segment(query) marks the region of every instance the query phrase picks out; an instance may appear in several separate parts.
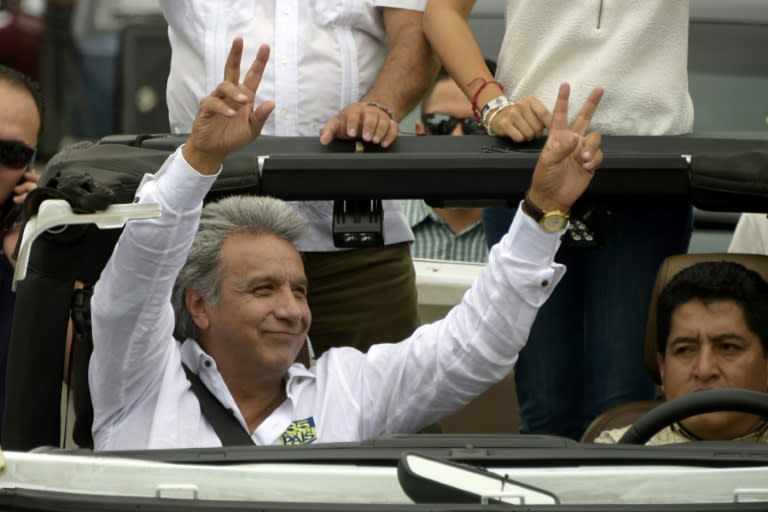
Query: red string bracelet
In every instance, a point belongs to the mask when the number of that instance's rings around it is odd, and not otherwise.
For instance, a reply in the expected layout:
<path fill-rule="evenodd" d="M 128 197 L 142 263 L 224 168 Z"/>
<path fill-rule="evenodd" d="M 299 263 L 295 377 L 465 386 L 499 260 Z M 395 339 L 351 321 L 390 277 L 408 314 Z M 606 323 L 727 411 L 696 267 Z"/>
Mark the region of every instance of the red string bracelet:
<path fill-rule="evenodd" d="M 486 80 L 480 77 L 477 77 L 467 84 L 470 88 L 474 83 L 478 81 L 482 81 L 482 83 L 478 89 L 474 94 L 471 101 L 473 115 L 475 119 L 479 123 L 481 123 L 480 109 L 479 108 L 477 102 L 479 96 L 486 86 L 493 84 L 497 85 L 501 90 L 502 93 L 504 93 L 504 86 L 500 82 L 493 80 Z"/>

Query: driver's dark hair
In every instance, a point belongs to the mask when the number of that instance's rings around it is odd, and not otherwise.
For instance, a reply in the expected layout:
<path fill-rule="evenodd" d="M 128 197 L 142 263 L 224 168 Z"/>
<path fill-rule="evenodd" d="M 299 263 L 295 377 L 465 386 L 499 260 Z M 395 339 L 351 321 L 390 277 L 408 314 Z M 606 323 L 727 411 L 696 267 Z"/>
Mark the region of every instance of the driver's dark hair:
<path fill-rule="evenodd" d="M 736 302 L 742 309 L 747 327 L 758 336 L 762 344 L 764 355 L 768 358 L 768 284 L 759 273 L 749 269 L 738 263 L 726 261 L 708 261 L 695 264 L 682 270 L 671 279 L 660 293 L 657 306 L 657 352 L 664 355 L 671 326 L 671 318 L 675 309 L 683 304 L 692 300 L 698 300 L 706 305 L 714 302 L 726 300 Z"/>

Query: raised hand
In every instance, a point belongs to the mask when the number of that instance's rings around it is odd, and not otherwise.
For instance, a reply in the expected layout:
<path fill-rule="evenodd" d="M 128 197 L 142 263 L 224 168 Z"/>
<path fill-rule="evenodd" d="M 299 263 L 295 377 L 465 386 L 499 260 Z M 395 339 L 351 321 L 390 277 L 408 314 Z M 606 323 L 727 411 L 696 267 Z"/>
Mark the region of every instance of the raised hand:
<path fill-rule="evenodd" d="M 532 178 L 529 197 L 534 204 L 543 210 L 555 210 L 568 211 L 573 203 L 583 194 L 603 159 L 600 134 L 596 132 L 586 133 L 590 123 L 604 92 L 602 88 L 595 88 L 584 102 L 578 115 L 570 127 L 568 125 L 568 109 L 570 86 L 565 82 L 560 87 L 546 144 L 542 151 Z"/>
<path fill-rule="evenodd" d="M 37 186 L 41 176 L 34 170 L 24 172 L 24 173 L 22 182 L 16 185 L 13 190 L 14 194 L 13 201 L 16 204 L 22 204 L 25 200 L 28 193 L 38 187 Z"/>
<path fill-rule="evenodd" d="M 189 138 L 183 150 L 185 157 L 192 167 L 204 174 L 213 174 L 218 170 L 224 158 L 230 153 L 248 144 L 258 137 L 267 118 L 274 108 L 274 101 L 265 101 L 254 108 L 255 95 L 260 82 L 269 57 L 269 48 L 266 44 L 260 47 L 256 57 L 241 83 L 240 78 L 240 69 L 243 47 L 243 39 L 238 37 L 233 41 L 224 70 L 224 81 L 208 96 L 201 101 L 200 108 Z"/>

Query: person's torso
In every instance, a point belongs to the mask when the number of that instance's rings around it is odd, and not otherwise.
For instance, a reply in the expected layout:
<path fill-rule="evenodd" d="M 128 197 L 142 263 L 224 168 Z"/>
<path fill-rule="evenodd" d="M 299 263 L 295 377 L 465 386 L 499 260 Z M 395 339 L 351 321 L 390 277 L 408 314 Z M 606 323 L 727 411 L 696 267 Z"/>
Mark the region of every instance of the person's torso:
<path fill-rule="evenodd" d="M 505 36 L 499 58 L 498 79 L 505 84 L 508 96 L 514 100 L 530 95 L 537 96 L 550 110 L 554 105 L 559 84 L 567 81 L 572 85 L 571 118 L 575 116 L 579 107 L 595 86 L 605 87 L 605 94 L 591 124 L 592 128 L 606 134 L 629 135 L 653 135 L 686 133 L 691 131 L 693 124 L 693 107 L 688 90 L 687 67 L 689 4 L 688 0 L 536 0 L 507 0 Z"/>
<path fill-rule="evenodd" d="M 241 64 L 241 80 L 252 63 L 261 44 L 268 44 L 271 48 L 270 59 L 256 94 L 256 101 L 275 100 L 276 108 L 264 126 L 262 134 L 285 136 L 319 136 L 320 128 L 339 113 L 343 107 L 360 99 L 373 84 L 386 57 L 386 40 L 382 18 L 374 0 L 338 1 L 328 0 L 189 0 L 184 2 L 161 0 L 160 4 L 169 26 L 169 37 L 173 50 L 167 89 L 167 99 L 171 130 L 175 133 L 188 133 L 191 129 L 199 104 L 223 79 L 223 70 L 232 40 L 237 36 L 244 37 L 244 49 Z M 333 203 L 326 201 L 313 201 L 294 204 L 310 221 L 310 227 L 297 244 L 301 251 L 335 251 L 332 236 Z M 386 245 L 412 241 L 413 237 L 395 202 L 385 201 L 384 206 L 384 241 Z M 413 2 L 405 1 L 402 6 L 409 7 Z"/>
<path fill-rule="evenodd" d="M 246 424 L 242 413 L 226 385 L 213 360 L 194 341 L 188 340 L 183 344 L 177 345 L 169 352 L 170 360 L 163 370 L 160 381 L 155 384 L 155 391 L 138 400 L 130 411 L 126 411 L 109 428 L 97 429 L 94 438 L 97 450 L 134 449 L 162 449 L 221 446 L 222 442 L 201 410 L 200 403 L 191 388 L 181 364 L 182 359 L 223 407 L 231 413 L 244 428 Z M 360 439 L 360 417 L 355 396 L 350 396 L 340 385 L 345 360 L 332 375 L 323 375 L 318 379 L 314 371 L 297 364 L 292 366 L 286 378 L 286 399 L 252 433 L 251 437 L 256 445 L 282 444 L 287 445 L 310 444 L 316 442 L 352 441 Z M 361 358 L 362 354 L 347 352 L 346 357 Z"/>
<path fill-rule="evenodd" d="M 244 50 L 241 65 L 241 78 L 253 62 L 260 44 L 268 44 L 271 49 L 270 59 L 257 92 L 257 101 L 274 100 L 277 106 L 264 128 L 264 134 L 291 136 L 317 135 L 321 126 L 335 115 L 344 105 L 358 100 L 372 85 L 386 54 L 385 35 L 381 17 L 372 0 L 345 2 L 325 0 L 191 0 L 183 2 L 163 0 L 161 6 L 169 26 L 169 36 L 173 51 L 167 94 L 172 131 L 179 133 L 189 133 L 199 102 L 222 81 L 227 54 L 235 36 L 244 37 Z"/>
<path fill-rule="evenodd" d="M 259 424 L 250 435 L 255 445 L 295 445 L 322 442 L 353 442 L 388 433 L 415 430 L 414 422 L 426 424 L 419 416 L 426 415 L 431 420 L 450 400 L 427 400 L 417 412 L 404 413 L 414 406 L 409 400 L 416 400 L 416 391 L 405 396 L 391 390 L 400 386 L 400 372 L 394 371 L 389 376 L 380 374 L 381 368 L 372 366 L 367 355 L 349 347 L 331 349 L 322 355 L 311 370 L 297 363 L 290 367 L 285 378 L 286 399 Z M 221 442 L 213 427 L 203 413 L 198 399 L 191 387 L 181 363 L 185 364 L 228 412 L 248 431 L 245 419 L 214 361 L 194 340 L 188 339 L 182 345 L 174 341 L 168 353 L 168 359 L 151 391 L 138 398 L 129 410 L 122 411 L 118 417 L 98 418 L 94 439 L 97 450 L 196 448 L 222 446 Z M 416 364 L 409 347 L 401 343 L 381 345 L 375 350 L 391 361 L 399 361 L 397 365 Z M 388 392 L 393 392 L 396 398 L 390 398 Z M 429 363 L 431 355 L 424 360 Z"/>
<path fill-rule="evenodd" d="M 422 200 L 406 200 L 401 203 L 403 212 L 414 235 L 414 241 L 411 247 L 411 254 L 413 258 L 422 258 L 469 262 L 486 262 L 488 253 L 487 241 L 481 220 L 476 221 L 457 232 Z"/>

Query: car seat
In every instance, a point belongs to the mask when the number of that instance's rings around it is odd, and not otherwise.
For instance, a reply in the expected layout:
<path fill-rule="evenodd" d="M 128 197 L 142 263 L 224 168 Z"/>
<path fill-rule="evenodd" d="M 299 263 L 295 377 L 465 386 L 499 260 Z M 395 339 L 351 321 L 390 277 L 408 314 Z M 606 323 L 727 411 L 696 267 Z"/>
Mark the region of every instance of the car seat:
<path fill-rule="evenodd" d="M 661 381 L 656 358 L 656 322 L 658 297 L 661 291 L 671 278 L 682 270 L 694 264 L 706 261 L 730 261 L 738 263 L 759 273 L 764 279 L 768 280 L 768 255 L 731 253 L 699 253 L 697 254 L 681 254 L 668 257 L 661 262 L 652 290 L 647 319 L 644 352 L 644 360 L 647 370 L 655 383 L 660 385 Z M 640 417 L 659 404 L 662 400 L 646 400 L 644 401 L 635 401 L 615 406 L 602 413 L 592 421 L 581 438 L 581 442 L 592 442 L 602 431 L 631 425 Z"/>

